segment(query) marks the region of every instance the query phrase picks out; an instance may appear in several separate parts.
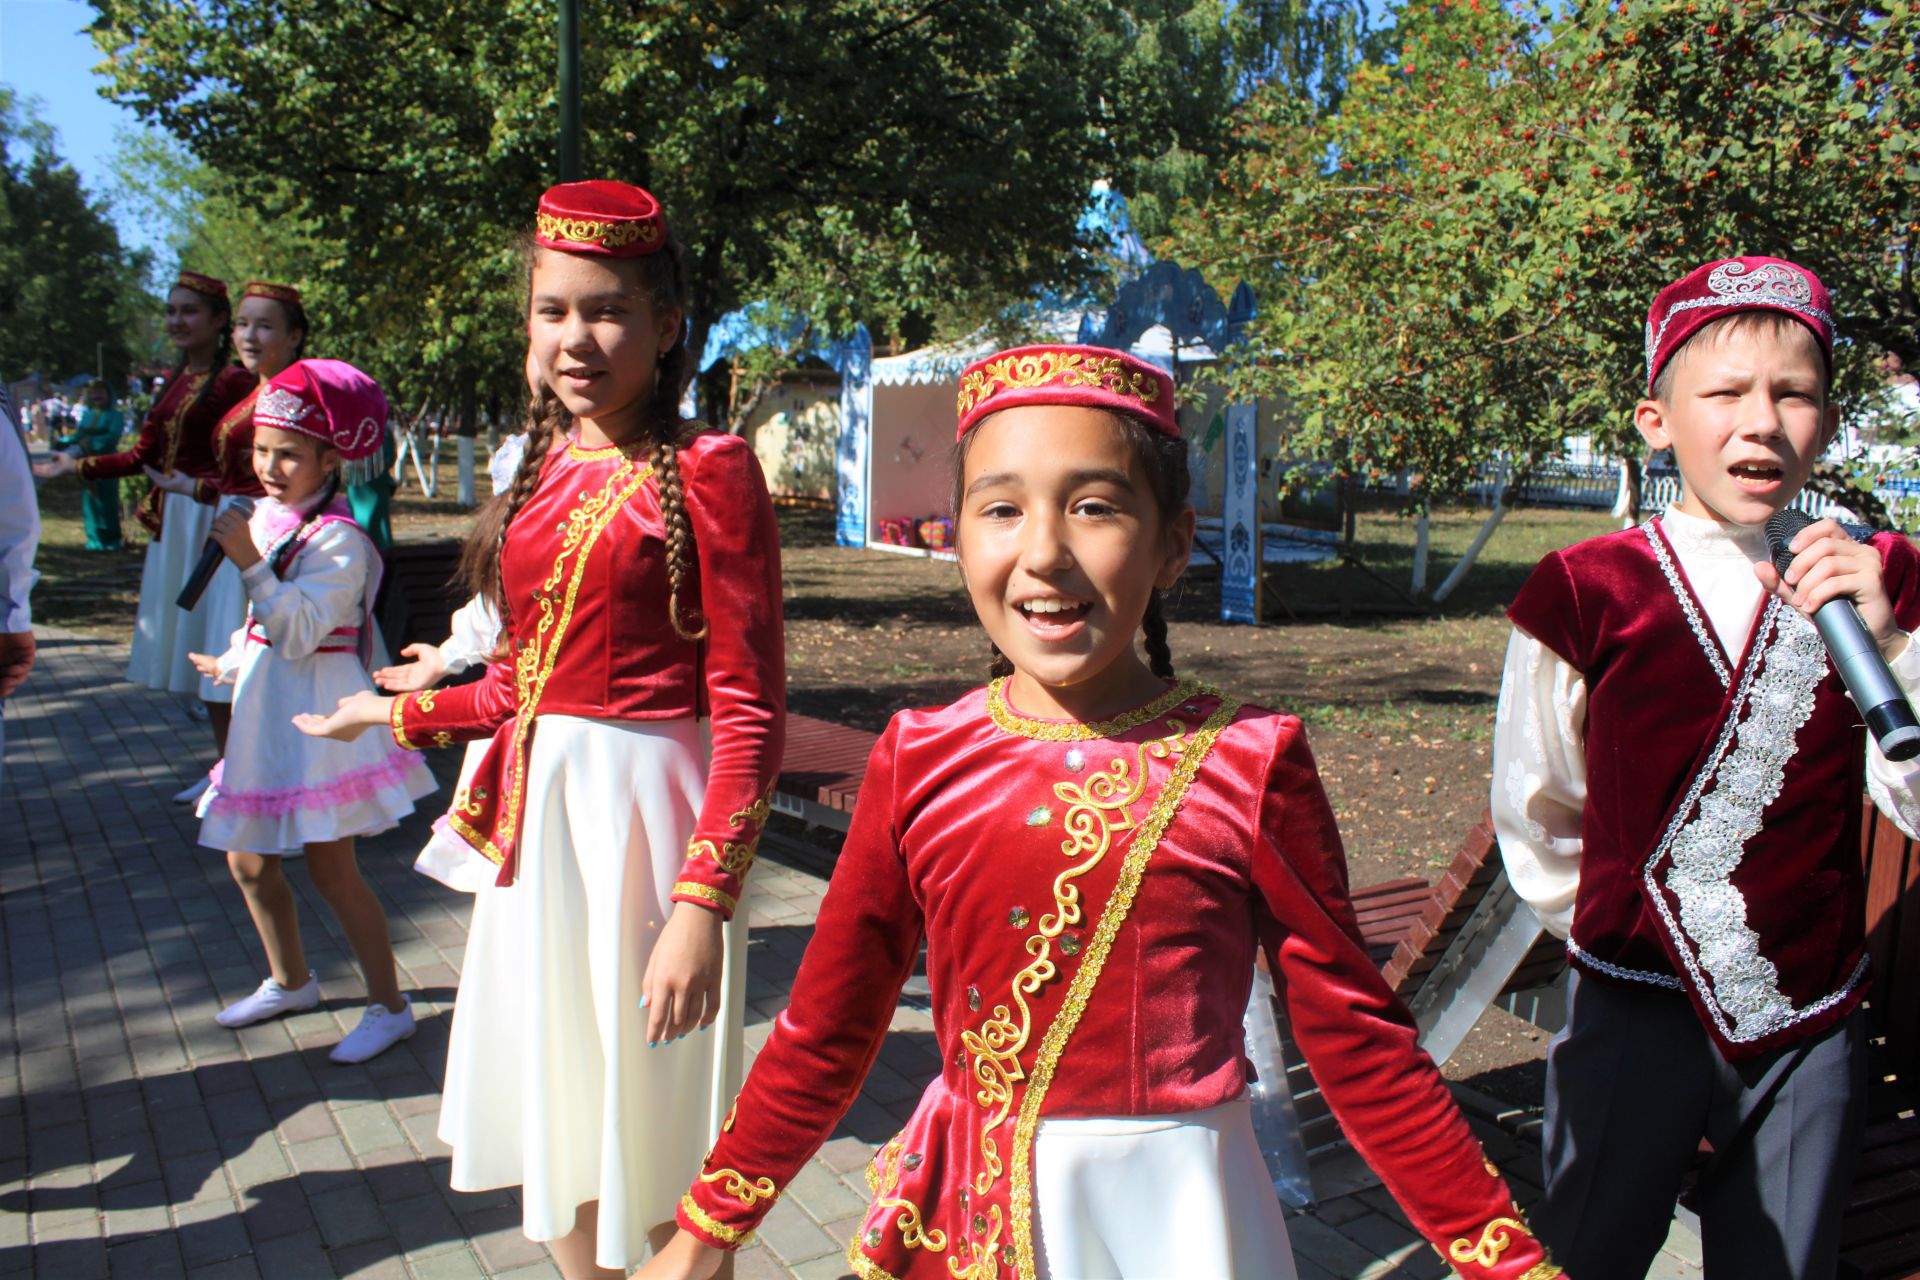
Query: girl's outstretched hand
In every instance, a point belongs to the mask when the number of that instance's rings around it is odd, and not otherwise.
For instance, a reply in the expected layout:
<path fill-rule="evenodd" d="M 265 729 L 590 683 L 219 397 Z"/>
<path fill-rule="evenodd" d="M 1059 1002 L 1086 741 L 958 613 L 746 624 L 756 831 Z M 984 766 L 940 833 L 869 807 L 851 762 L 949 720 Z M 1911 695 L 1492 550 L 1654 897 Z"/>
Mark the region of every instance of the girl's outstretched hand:
<path fill-rule="evenodd" d="M 380 687 L 394 693 L 400 693 L 420 691 L 436 684 L 446 671 L 445 659 L 437 646 L 415 643 L 404 647 L 401 653 L 414 659 L 411 663 L 383 667 L 373 672 L 372 677 Z"/>
<path fill-rule="evenodd" d="M 676 903 L 650 956 L 643 978 L 641 1006 L 648 1012 L 647 1036 L 650 1047 L 680 1038 L 697 1028 L 709 1027 L 718 1016 L 724 948 L 724 922 L 718 913 L 690 903 Z"/>
<path fill-rule="evenodd" d="M 719 1270 L 727 1255 L 724 1251 L 709 1246 L 685 1230 L 679 1230 L 666 1246 L 635 1274 L 633 1280 L 710 1280 Z"/>
<path fill-rule="evenodd" d="M 194 493 L 196 483 L 194 478 L 178 471 L 163 472 L 150 466 L 144 466 L 143 471 L 154 486 L 166 492 L 189 496 Z"/>
<path fill-rule="evenodd" d="M 37 478 L 54 478 L 70 474 L 77 468 L 73 456 L 57 451 L 52 453 L 46 462 L 33 464 L 31 470 Z"/>
<path fill-rule="evenodd" d="M 233 674 L 221 672 L 219 658 L 209 655 L 191 652 L 187 655 L 195 670 L 204 678 L 211 679 L 217 684 L 230 684 L 234 682 Z"/>
<path fill-rule="evenodd" d="M 339 700 L 336 710 L 329 714 L 302 713 L 292 717 L 292 724 L 307 735 L 350 742 L 356 739 L 370 727 L 388 724 L 391 700 L 369 690 L 362 690 Z"/>

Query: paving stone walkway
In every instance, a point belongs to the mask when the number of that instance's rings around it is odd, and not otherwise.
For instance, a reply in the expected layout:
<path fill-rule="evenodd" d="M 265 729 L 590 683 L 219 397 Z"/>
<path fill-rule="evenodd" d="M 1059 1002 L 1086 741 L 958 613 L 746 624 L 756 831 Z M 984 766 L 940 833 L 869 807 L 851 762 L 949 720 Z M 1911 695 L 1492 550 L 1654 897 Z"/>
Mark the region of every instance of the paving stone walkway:
<path fill-rule="evenodd" d="M 177 700 L 124 683 L 124 645 L 43 629 L 39 665 L 6 708 L 5 769 L 0 778 L 0 1278 L 96 1280 L 376 1278 L 558 1277 L 544 1248 L 522 1237 L 515 1194 L 450 1191 L 447 1150 L 434 1135 L 448 1030 L 466 936 L 469 900 L 410 871 L 433 809 L 361 847 L 361 867 L 388 909 L 396 955 L 421 1024 L 417 1036 L 364 1067 L 333 1066 L 325 1053 L 358 1018 L 359 983 L 344 944 L 302 876 L 296 874 L 305 938 L 326 999 L 316 1011 L 230 1033 L 212 1022 L 219 1005 L 255 987 L 261 975 L 258 940 L 221 856 L 196 846 L 197 820 L 168 798 L 211 764 L 211 735 Z M 843 1249 L 868 1201 L 861 1172 L 874 1147 L 896 1131 L 937 1064 L 926 1008 L 906 998 L 864 1092 L 832 1141 L 784 1194 L 735 1273 L 743 1280 L 841 1277 Z M 1423 1279 L 1447 1274 L 1387 1197 L 1349 1160 L 1347 1190 L 1290 1223 L 1301 1280 Z M 752 879 L 748 1043 L 757 1049 L 783 1003 L 825 886 L 825 859 L 788 839 L 763 852 Z M 1474 1120 L 1495 1160 L 1520 1171 L 1538 1159 L 1483 1106 Z M 1699 1275 L 1697 1243 L 1679 1226 L 1655 1279 Z M 440 752 L 434 767 L 449 782 L 456 758 Z"/>

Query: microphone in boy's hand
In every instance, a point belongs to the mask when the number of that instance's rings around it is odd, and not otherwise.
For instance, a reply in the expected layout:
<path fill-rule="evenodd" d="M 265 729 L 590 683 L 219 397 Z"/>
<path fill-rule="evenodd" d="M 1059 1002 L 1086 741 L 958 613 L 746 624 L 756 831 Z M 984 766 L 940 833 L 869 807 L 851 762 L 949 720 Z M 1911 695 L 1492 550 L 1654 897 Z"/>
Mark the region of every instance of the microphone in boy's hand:
<path fill-rule="evenodd" d="M 179 608 L 190 610 L 196 606 L 224 557 L 224 552 L 218 543 L 209 535 L 193 571 L 175 601 Z M 250 517 L 255 505 L 250 497 L 234 497 L 228 509 Z"/>
<path fill-rule="evenodd" d="M 1888 760 L 1903 761 L 1920 754 L 1920 721 L 1892 674 L 1881 651 L 1851 600 L 1843 597 L 1830 600 L 1813 614 L 1813 622 L 1848 693 L 1864 716 L 1866 723 Z M 1774 566 L 1784 576 L 1796 556 L 1789 546 L 1796 535 L 1815 521 L 1803 512 L 1789 509 L 1778 512 L 1766 522 L 1765 531 Z"/>

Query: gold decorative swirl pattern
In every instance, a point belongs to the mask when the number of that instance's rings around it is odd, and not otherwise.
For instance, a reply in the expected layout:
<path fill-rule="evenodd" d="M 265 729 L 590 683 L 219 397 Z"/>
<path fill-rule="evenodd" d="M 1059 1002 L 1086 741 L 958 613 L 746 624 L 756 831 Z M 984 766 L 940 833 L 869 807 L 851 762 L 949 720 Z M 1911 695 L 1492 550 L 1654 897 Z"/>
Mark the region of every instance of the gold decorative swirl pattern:
<path fill-rule="evenodd" d="M 703 1210 L 690 1194 L 683 1194 L 679 1207 L 698 1228 L 723 1245 L 731 1249 L 740 1247 L 751 1241 L 752 1233 L 728 1226 L 713 1218 Z"/>
<path fill-rule="evenodd" d="M 559 527 L 562 543 L 547 579 L 533 594 L 539 620 L 515 657 L 516 712 L 510 744 L 511 760 L 499 825 L 516 832 L 518 812 L 524 797 L 527 740 L 545 688 L 561 651 L 590 554 L 604 530 L 651 476 L 653 468 L 628 459 L 610 473 L 598 495 L 581 493 L 579 503 Z M 456 814 L 449 814 L 448 823 L 493 863 L 504 863 L 505 855 L 488 833 L 478 831 Z M 563 577 L 568 578 L 564 596 L 556 614 L 555 593 Z"/>
<path fill-rule="evenodd" d="M 1217 738 L 1240 710 L 1239 704 L 1224 698 L 1180 753 L 1179 760 L 1134 837 L 1113 892 L 1106 903 L 1060 1009 L 1041 1040 L 1031 1081 L 1025 1091 L 1015 1128 L 1010 1206 L 1016 1267 L 1024 1278 L 1037 1275 L 1032 1234 L 1032 1151 L 1042 1106 L 1068 1041 L 1084 1013 L 1118 933 L 1129 914 L 1153 852 L 1178 811 L 1187 790 Z"/>
<path fill-rule="evenodd" d="M 1002 1208 L 997 1204 L 986 1205 L 984 1212 L 975 1212 L 972 1223 L 973 1233 L 962 1238 L 967 1257 L 951 1256 L 947 1259 L 948 1270 L 956 1280 L 997 1280 L 1002 1259 L 997 1248 L 1005 1224 Z"/>
<path fill-rule="evenodd" d="M 877 1166 L 880 1171 L 873 1188 L 875 1195 L 873 1209 L 899 1209 L 895 1224 L 901 1233 L 903 1245 L 908 1248 L 920 1248 L 932 1253 L 944 1253 L 949 1242 L 946 1233 L 936 1228 L 925 1228 L 921 1208 L 905 1198 L 895 1195 L 901 1179 L 903 1152 L 901 1140 L 896 1137 L 887 1145 L 869 1168 L 869 1179 L 873 1178 L 873 1168 Z"/>
<path fill-rule="evenodd" d="M 721 1168 L 711 1172 L 703 1172 L 700 1176 L 701 1181 L 708 1184 L 721 1183 L 723 1191 L 731 1195 L 745 1207 L 751 1208 L 761 1200 L 776 1201 L 779 1193 L 773 1180 L 769 1176 L 750 1180 L 739 1171 L 729 1168 Z"/>
<path fill-rule="evenodd" d="M 415 703 L 421 711 L 430 714 L 434 711 L 434 705 L 437 698 L 438 689 L 428 689 L 418 692 L 415 696 Z"/>
<path fill-rule="evenodd" d="M 1117 395 L 1130 396 L 1149 406 L 1160 400 L 1163 387 L 1159 380 L 1137 372 L 1129 373 L 1117 356 L 1091 356 L 1078 352 L 1043 352 L 1020 355 L 1009 355 L 964 374 L 957 399 L 957 412 L 962 417 L 1003 391 L 1035 388 L 1056 383 L 1068 387 L 1098 387 Z"/>
<path fill-rule="evenodd" d="M 1554 1280 L 1565 1277 L 1565 1272 L 1549 1258 L 1529 1269 L 1518 1278 L 1518 1280 Z"/>
<path fill-rule="evenodd" d="M 1147 704 L 1105 721 L 1074 722 L 1046 721 L 1024 715 L 1013 709 L 1006 698 L 1007 677 L 998 677 L 988 687 L 987 710 L 997 728 L 1023 737 L 1045 741 L 1082 741 L 1117 737 L 1139 726 L 1157 720 L 1182 703 L 1198 695 L 1215 691 L 1203 682 L 1191 679 L 1178 681 L 1164 693 Z"/>
<path fill-rule="evenodd" d="M 1462 1264 L 1470 1263 L 1488 1267 L 1495 1265 L 1499 1259 L 1514 1243 L 1514 1232 L 1524 1237 L 1530 1236 L 1525 1224 L 1515 1218 L 1501 1217 L 1492 1220 L 1483 1227 L 1477 1241 L 1464 1237 L 1453 1241 L 1448 1247 L 1448 1256 L 1451 1261 Z"/>
<path fill-rule="evenodd" d="M 614 222 L 561 216 L 542 211 L 536 214 L 536 225 L 539 235 L 551 239 L 587 244 L 598 244 L 606 248 L 617 248 L 634 243 L 651 243 L 658 238 L 659 228 L 651 222 L 618 221 Z"/>

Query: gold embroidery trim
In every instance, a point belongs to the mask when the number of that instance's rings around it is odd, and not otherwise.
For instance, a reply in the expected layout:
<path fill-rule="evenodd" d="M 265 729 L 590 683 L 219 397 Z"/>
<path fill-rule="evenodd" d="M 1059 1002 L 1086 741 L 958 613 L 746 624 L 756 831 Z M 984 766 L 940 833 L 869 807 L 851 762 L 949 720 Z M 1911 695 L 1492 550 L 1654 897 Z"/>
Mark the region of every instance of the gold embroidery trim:
<path fill-rule="evenodd" d="M 1078 352 L 1045 352 L 1004 357 L 964 374 L 957 399 L 957 412 L 962 417 L 1003 391 L 1034 388 L 1057 383 L 1069 387 L 1102 387 L 1112 394 L 1130 396 L 1149 406 L 1158 402 L 1163 388 L 1159 380 L 1141 373 L 1129 373 L 1118 356 L 1091 356 Z"/>
<path fill-rule="evenodd" d="M 725 1167 L 700 1175 L 700 1181 L 708 1184 L 721 1183 L 723 1191 L 731 1195 L 745 1207 L 751 1208 L 762 1199 L 772 1202 L 778 1199 L 778 1189 L 770 1176 L 749 1180 L 742 1172 Z"/>
<path fill-rule="evenodd" d="M 389 724 L 397 745 L 403 749 L 411 750 L 418 749 L 406 734 L 404 723 L 404 711 L 413 694 L 403 694 L 391 700 L 389 708 Z"/>
<path fill-rule="evenodd" d="M 414 695 L 416 704 L 421 711 L 430 714 L 434 711 L 434 703 L 437 698 L 438 689 L 426 689 Z"/>
<path fill-rule="evenodd" d="M 889 1209 L 899 1210 L 895 1223 L 901 1234 L 903 1245 L 909 1249 L 919 1248 L 935 1254 L 945 1252 L 949 1243 L 946 1233 L 936 1228 L 925 1228 L 921 1208 L 904 1197 L 895 1195 L 901 1179 L 902 1143 L 896 1136 L 869 1166 L 867 1176 L 875 1197 L 869 1213 Z M 880 1171 L 876 1180 L 874 1170 L 877 1165 Z"/>
<path fill-rule="evenodd" d="M 861 1238 L 856 1234 L 847 1247 L 845 1256 L 849 1268 L 859 1280 L 900 1280 L 892 1273 L 887 1271 L 869 1258 L 861 1251 Z"/>
<path fill-rule="evenodd" d="M 677 896 L 684 895 L 700 899 L 720 906 L 730 915 L 737 911 L 738 904 L 736 899 L 722 891 L 697 882 L 679 881 L 672 888 L 672 895 Z"/>
<path fill-rule="evenodd" d="M 679 1207 L 695 1226 L 728 1249 L 736 1249 L 751 1241 L 752 1231 L 730 1227 L 707 1214 L 690 1194 L 683 1194 Z"/>
<path fill-rule="evenodd" d="M 1015 1128 L 1010 1207 L 1018 1270 L 1023 1277 L 1037 1276 L 1032 1232 L 1032 1151 L 1042 1106 L 1065 1048 L 1089 1002 L 1119 930 L 1128 917 L 1150 859 L 1177 812 L 1192 781 L 1217 739 L 1241 708 L 1238 703 L 1225 698 L 1193 736 L 1145 820 L 1140 825 L 1122 867 L 1114 892 L 1105 905 L 1061 1008 L 1042 1039 Z"/>
<path fill-rule="evenodd" d="M 617 248 L 638 242 L 651 244 L 659 237 L 659 228 L 652 222 L 618 221 L 614 222 L 561 216 L 542 211 L 536 214 L 536 226 L 539 236 L 576 243 L 598 244 L 606 248 Z"/>
<path fill-rule="evenodd" d="M 574 461 L 594 462 L 611 460 L 624 455 L 624 448 L 619 445 L 608 445 L 595 448 L 582 447 L 576 442 L 570 441 L 565 452 L 566 459 Z"/>
<path fill-rule="evenodd" d="M 541 700 L 568 631 L 587 562 L 599 536 L 652 474 L 652 465 L 637 465 L 630 460 L 609 475 L 599 495 L 583 494 L 560 528 L 563 540 L 548 577 L 533 595 L 540 616 L 529 638 L 515 656 L 516 712 L 510 746 L 511 771 L 507 779 L 499 826 L 514 831 L 524 794 L 525 745 Z M 466 823 L 458 812 L 448 814 L 448 826 L 497 866 L 505 863 L 505 854 L 491 837 Z M 569 578 L 560 610 L 555 615 L 554 594 L 563 576 Z M 572 557 L 571 574 L 566 570 Z"/>
<path fill-rule="evenodd" d="M 1217 695 L 1218 690 L 1199 680 L 1181 680 L 1150 702 L 1106 721 L 1064 722 L 1040 720 L 1022 714 L 1012 708 L 1006 697 L 1007 677 L 998 677 L 989 684 L 987 698 L 988 714 L 999 729 L 1027 738 L 1046 741 L 1079 741 L 1117 737 L 1140 725 L 1159 719 L 1181 703 L 1200 695 Z"/>
<path fill-rule="evenodd" d="M 213 451 L 220 464 L 223 476 L 238 468 L 238 459 L 229 459 L 230 446 L 234 444 L 233 435 L 243 424 L 251 428 L 254 405 L 261 389 L 257 384 L 243 400 L 225 414 L 216 425 L 212 440 Z"/>
<path fill-rule="evenodd" d="M 1554 1280 L 1565 1276 L 1563 1269 L 1552 1263 L 1550 1259 L 1534 1266 L 1520 1276 L 1517 1280 Z"/>
<path fill-rule="evenodd" d="M 1494 1266 L 1514 1242 L 1514 1233 L 1531 1238 L 1524 1223 L 1514 1218 L 1500 1217 L 1492 1220 L 1483 1227 L 1477 1241 L 1464 1236 L 1452 1242 L 1448 1249 L 1448 1259 L 1457 1264 L 1475 1264 L 1486 1267 Z"/>
<path fill-rule="evenodd" d="M 751 805 L 730 815 L 728 824 L 735 829 L 745 828 L 745 838 L 739 841 L 721 841 L 718 846 L 711 839 L 697 839 L 689 842 L 688 857 L 703 856 L 715 861 L 727 874 L 743 879 L 754 862 L 761 834 L 771 812 L 770 797 L 777 783 L 777 778 L 768 783 L 765 793 Z"/>
<path fill-rule="evenodd" d="M 163 464 L 159 469 L 165 474 L 174 470 L 182 435 L 184 420 L 205 382 L 214 375 L 212 370 L 205 373 L 189 374 L 187 387 L 167 425 L 167 441 Z"/>

